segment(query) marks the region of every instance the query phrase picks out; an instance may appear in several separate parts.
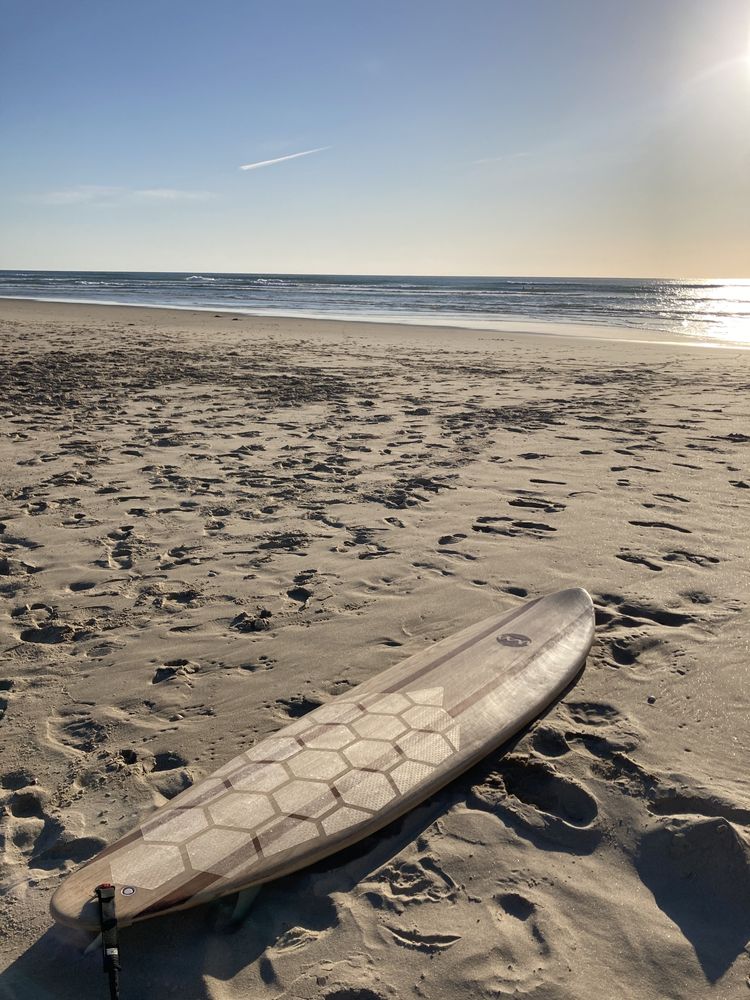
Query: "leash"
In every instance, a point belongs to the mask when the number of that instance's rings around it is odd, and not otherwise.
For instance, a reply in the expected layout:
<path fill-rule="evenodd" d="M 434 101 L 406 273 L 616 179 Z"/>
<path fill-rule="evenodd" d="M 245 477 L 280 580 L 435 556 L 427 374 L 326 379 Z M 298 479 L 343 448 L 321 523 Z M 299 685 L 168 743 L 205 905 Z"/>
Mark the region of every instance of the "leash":
<path fill-rule="evenodd" d="M 101 933 L 102 937 L 103 970 L 109 976 L 110 1000 L 120 1000 L 119 977 L 120 968 L 118 940 L 117 919 L 115 909 L 115 890 L 113 885 L 105 883 L 96 887 L 95 891 L 99 900 Z"/>

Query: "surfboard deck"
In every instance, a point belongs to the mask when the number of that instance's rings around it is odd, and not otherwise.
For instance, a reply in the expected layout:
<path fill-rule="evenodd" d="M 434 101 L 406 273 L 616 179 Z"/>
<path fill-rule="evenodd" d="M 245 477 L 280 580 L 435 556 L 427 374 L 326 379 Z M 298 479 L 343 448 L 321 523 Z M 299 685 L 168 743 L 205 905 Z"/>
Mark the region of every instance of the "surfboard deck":
<path fill-rule="evenodd" d="M 100 926 L 95 888 L 101 882 L 115 885 L 118 922 L 122 925 L 198 904 L 286 875 L 366 837 L 420 803 L 519 731 L 571 683 L 583 664 L 595 634 L 592 599 L 583 589 L 569 589 L 532 601 L 479 622 L 394 665 L 258 743 L 158 809 L 133 830 L 66 877 L 51 899 L 54 920 L 94 931 Z"/>

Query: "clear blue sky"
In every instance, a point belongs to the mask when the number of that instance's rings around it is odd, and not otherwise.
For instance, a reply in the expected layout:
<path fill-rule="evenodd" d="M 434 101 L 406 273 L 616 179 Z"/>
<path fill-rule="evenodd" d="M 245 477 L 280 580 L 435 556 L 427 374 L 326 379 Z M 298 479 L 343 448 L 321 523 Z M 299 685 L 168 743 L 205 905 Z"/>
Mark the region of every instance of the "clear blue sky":
<path fill-rule="evenodd" d="M 127 0 L 5 0 L 0 41 L 0 267 L 24 268 L 466 274 L 750 276 L 750 5 L 747 0 L 293 0 Z M 239 166 L 321 148 L 319 152 L 244 171 Z"/>

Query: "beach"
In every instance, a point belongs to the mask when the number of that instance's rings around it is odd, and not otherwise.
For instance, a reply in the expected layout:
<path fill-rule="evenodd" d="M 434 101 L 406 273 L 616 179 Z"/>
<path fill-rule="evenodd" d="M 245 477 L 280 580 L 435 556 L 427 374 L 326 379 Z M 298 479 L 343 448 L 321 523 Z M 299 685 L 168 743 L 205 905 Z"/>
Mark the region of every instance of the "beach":
<path fill-rule="evenodd" d="M 256 741 L 412 653 L 522 599 L 582 585 L 597 608 L 597 638 L 581 678 L 543 718 L 420 808 L 354 849 L 263 888 L 248 918 L 229 935 L 214 927 L 210 906 L 146 922 L 122 931 L 123 996 L 371 1000 L 409 997 L 746 998 L 750 981 L 749 601 L 750 351 L 648 343 L 633 332 L 595 338 L 159 309 L 4 300 L 0 304 L 0 652 L 0 768 L 3 925 L 0 934 L 0 997 L 90 998 L 106 995 L 98 953 L 83 958 L 70 933 L 51 924 L 48 901 L 63 876 L 172 797 Z"/>

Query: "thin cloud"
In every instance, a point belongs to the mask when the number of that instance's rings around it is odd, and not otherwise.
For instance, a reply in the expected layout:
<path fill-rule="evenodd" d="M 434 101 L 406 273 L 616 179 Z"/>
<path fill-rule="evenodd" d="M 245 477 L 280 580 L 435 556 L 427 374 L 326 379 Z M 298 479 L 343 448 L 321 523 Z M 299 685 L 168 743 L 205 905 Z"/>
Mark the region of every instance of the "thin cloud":
<path fill-rule="evenodd" d="M 79 185 L 71 188 L 43 193 L 36 199 L 44 204 L 55 205 L 71 205 L 102 202 L 107 201 L 121 192 L 120 188 L 97 185 Z"/>
<path fill-rule="evenodd" d="M 272 165 L 286 161 L 309 155 L 327 150 L 333 147 L 328 146 L 308 150 L 262 161 L 241 165 L 239 169 L 244 170 L 252 170 Z"/>
<path fill-rule="evenodd" d="M 98 185 L 78 185 L 65 189 L 41 193 L 32 199 L 37 202 L 45 205 L 66 206 L 84 205 L 109 207 L 125 203 L 142 202 L 155 203 L 153 202 L 204 201 L 215 197 L 214 192 L 195 190 L 165 188 L 131 189 L 122 187 Z"/>
<path fill-rule="evenodd" d="M 152 189 L 146 189 L 136 190 L 131 193 L 134 198 L 153 201 L 159 200 L 164 201 L 200 201 L 207 200 L 214 197 L 213 192 L 198 190 L 189 190 L 165 188 L 154 188 Z"/>

